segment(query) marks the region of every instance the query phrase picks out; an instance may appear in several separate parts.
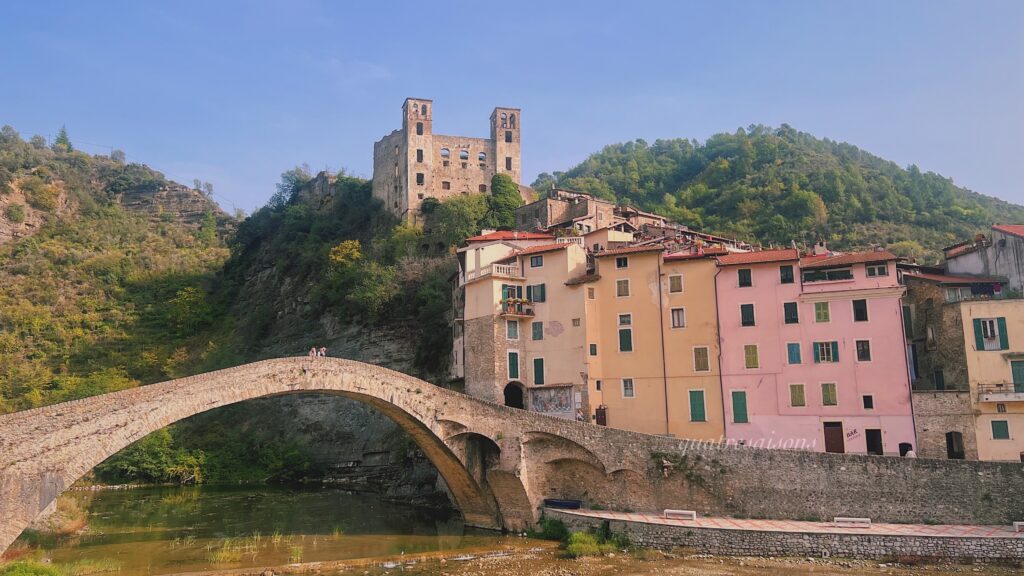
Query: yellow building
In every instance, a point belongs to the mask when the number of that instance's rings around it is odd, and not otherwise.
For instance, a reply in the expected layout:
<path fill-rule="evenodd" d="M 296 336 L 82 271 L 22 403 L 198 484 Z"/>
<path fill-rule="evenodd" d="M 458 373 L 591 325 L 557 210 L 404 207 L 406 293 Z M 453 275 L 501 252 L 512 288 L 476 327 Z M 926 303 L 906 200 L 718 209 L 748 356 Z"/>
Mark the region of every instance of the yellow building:
<path fill-rule="evenodd" d="M 714 278 L 717 268 L 714 259 L 704 254 L 664 255 L 662 246 L 621 248 L 596 254 L 596 274 L 584 280 L 586 301 L 588 397 L 594 417 L 599 424 L 651 434 L 667 434 L 683 438 L 720 439 L 724 432 L 718 352 L 718 324 Z"/>
<path fill-rule="evenodd" d="M 971 395 L 974 401 L 975 431 L 978 459 L 983 460 L 1024 462 L 1024 300 L 1014 299 L 996 300 L 968 300 L 959 303 L 963 330 L 966 340 L 966 363 Z"/>

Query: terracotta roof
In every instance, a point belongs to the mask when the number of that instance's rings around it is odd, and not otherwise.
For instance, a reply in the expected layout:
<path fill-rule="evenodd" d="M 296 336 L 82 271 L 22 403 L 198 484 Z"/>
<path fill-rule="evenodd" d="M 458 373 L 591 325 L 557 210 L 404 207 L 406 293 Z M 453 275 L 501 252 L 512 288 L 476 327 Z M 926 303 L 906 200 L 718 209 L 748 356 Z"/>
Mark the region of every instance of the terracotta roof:
<path fill-rule="evenodd" d="M 949 285 L 960 285 L 978 283 L 1001 283 L 1005 281 L 1001 278 L 989 277 L 960 276 L 941 274 L 915 273 L 904 273 L 902 277 L 922 280 L 935 283 Z"/>
<path fill-rule="evenodd" d="M 632 246 L 608 250 L 595 253 L 595 257 L 615 256 L 619 255 L 628 254 L 648 252 L 660 252 L 664 250 L 663 245 L 657 244 L 659 245 L 639 246 Z"/>
<path fill-rule="evenodd" d="M 722 265 L 751 264 L 784 261 L 799 260 L 799 250 L 790 248 L 792 249 L 761 250 L 763 251 L 732 253 L 720 256 L 717 261 Z"/>
<path fill-rule="evenodd" d="M 993 231 L 994 230 L 1002 232 L 1023 238 L 1024 238 L 1024 225 L 994 225 L 991 227 Z"/>
<path fill-rule="evenodd" d="M 683 252 L 665 255 L 664 260 L 667 261 L 674 261 L 694 259 L 706 258 L 726 255 L 730 253 L 724 248 L 708 248 L 699 253 L 687 252 Z"/>
<path fill-rule="evenodd" d="M 600 279 L 602 277 L 598 274 L 586 274 L 571 279 L 565 282 L 565 285 L 570 286 L 577 285 L 594 282 Z"/>
<path fill-rule="evenodd" d="M 466 239 L 466 242 L 476 242 L 505 240 L 545 240 L 554 239 L 553 235 L 519 231 L 498 231 L 471 237 Z"/>
<path fill-rule="evenodd" d="M 887 251 L 865 251 L 861 252 L 844 253 L 818 256 L 811 256 L 802 258 L 800 263 L 802 268 L 808 269 L 844 266 L 861 263 L 885 262 L 897 259 L 897 256 Z"/>
<path fill-rule="evenodd" d="M 502 259 L 498 260 L 498 262 L 504 262 L 516 259 L 520 256 L 526 256 L 563 249 L 569 246 L 571 244 L 549 244 L 531 247 L 521 250 L 516 251 Z"/>

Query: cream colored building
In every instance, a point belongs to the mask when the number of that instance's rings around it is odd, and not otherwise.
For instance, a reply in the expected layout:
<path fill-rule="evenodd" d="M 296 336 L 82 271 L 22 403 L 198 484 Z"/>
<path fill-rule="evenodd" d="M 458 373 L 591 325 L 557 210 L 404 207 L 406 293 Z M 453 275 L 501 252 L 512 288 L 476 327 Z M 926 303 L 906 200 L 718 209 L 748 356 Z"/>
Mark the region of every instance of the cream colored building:
<path fill-rule="evenodd" d="M 724 433 L 718 353 L 718 331 L 714 281 L 716 262 L 710 255 L 696 254 L 664 255 L 661 246 L 624 248 L 596 254 L 596 274 L 587 279 L 586 292 L 588 394 L 594 419 L 600 424 L 651 434 L 667 434 L 681 438 L 720 439 Z"/>
<path fill-rule="evenodd" d="M 506 251 L 506 255 L 469 273 L 463 273 L 464 306 L 462 344 L 465 391 L 472 396 L 555 416 L 574 419 L 586 413 L 584 358 L 584 302 L 581 285 L 566 282 L 587 273 L 587 255 L 580 238 L 564 238 L 554 242 Z"/>

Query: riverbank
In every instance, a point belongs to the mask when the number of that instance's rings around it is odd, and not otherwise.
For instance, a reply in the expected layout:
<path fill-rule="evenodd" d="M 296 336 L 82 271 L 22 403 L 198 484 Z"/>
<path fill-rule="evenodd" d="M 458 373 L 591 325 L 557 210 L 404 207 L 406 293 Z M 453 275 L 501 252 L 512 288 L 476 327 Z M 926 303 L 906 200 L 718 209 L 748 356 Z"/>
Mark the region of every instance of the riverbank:
<path fill-rule="evenodd" d="M 269 568 L 180 574 L 175 576 L 286 576 L 312 574 L 323 576 L 382 576 L 399 572 L 404 575 L 485 576 L 604 576 L 610 574 L 629 576 L 737 576 L 782 575 L 833 576 L 877 575 L 908 576 L 922 574 L 933 576 L 950 576 L 968 574 L 987 576 L 1007 576 L 1020 574 L 1020 567 L 940 564 L 911 565 L 841 559 L 726 557 L 693 554 L 681 549 L 665 552 L 646 550 L 614 553 L 606 556 L 569 559 L 556 543 L 520 540 L 493 550 L 479 550 L 386 558 L 298 564 Z"/>

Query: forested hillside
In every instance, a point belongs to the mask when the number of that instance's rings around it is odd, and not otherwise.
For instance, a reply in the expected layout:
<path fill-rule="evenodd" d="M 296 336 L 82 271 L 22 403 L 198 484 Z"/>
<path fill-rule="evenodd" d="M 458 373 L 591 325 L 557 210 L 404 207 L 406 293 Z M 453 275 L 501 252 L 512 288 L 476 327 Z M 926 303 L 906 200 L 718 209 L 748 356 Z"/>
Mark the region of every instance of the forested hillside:
<path fill-rule="evenodd" d="M 818 236 L 829 240 L 836 248 L 855 248 L 884 243 L 899 254 L 937 259 L 939 248 L 970 237 L 996 222 L 1024 222 L 1024 208 L 958 187 L 945 177 L 913 167 L 903 168 L 849 144 L 820 139 L 785 125 L 776 129 L 758 125 L 730 134 L 717 134 L 703 143 L 685 139 L 659 140 L 650 145 L 642 140 L 607 146 L 567 172 L 540 175 L 533 187 L 540 190 L 556 185 L 639 206 L 696 228 L 767 244 L 789 245 L 791 241 L 811 243 Z"/>

